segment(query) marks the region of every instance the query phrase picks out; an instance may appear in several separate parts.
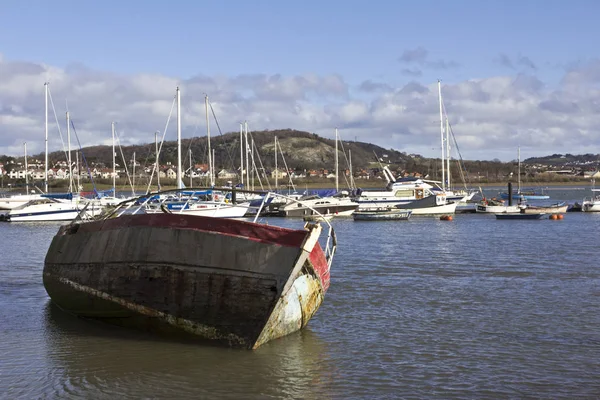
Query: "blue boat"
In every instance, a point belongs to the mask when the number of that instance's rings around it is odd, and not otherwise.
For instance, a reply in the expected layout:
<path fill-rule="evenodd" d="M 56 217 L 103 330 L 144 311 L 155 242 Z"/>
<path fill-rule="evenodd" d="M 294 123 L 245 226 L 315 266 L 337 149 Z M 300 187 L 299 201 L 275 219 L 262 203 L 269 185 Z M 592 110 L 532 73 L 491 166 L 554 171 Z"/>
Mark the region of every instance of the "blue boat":
<path fill-rule="evenodd" d="M 515 199 L 538 200 L 550 199 L 550 196 L 542 192 L 536 191 L 533 189 L 524 190 L 518 191 L 512 194 L 512 198 Z M 509 195 L 505 192 L 499 194 L 502 199 L 508 199 Z"/>

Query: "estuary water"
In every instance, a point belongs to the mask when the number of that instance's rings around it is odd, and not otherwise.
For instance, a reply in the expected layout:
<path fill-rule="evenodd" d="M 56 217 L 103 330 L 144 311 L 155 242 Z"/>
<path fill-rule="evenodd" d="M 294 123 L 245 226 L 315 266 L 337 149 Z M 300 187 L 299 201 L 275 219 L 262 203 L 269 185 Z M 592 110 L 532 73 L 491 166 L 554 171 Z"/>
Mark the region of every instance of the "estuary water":
<path fill-rule="evenodd" d="M 412 217 L 409 221 L 355 222 L 351 218 L 332 220 L 339 243 L 326 300 L 306 329 L 251 351 L 208 346 L 159 339 L 153 335 L 79 319 L 63 313 L 51 304 L 42 284 L 43 259 L 59 224 L 0 223 L 0 399 L 72 398 L 99 399 L 375 399 L 600 398 L 600 259 L 597 254 L 600 213 L 568 213 L 563 220 L 501 221 L 491 215 L 457 214 L 452 222 L 430 217 Z M 586 192 L 573 187 L 548 191 L 552 197 L 580 202 Z M 272 219 L 270 223 L 301 227 L 301 220 Z"/>

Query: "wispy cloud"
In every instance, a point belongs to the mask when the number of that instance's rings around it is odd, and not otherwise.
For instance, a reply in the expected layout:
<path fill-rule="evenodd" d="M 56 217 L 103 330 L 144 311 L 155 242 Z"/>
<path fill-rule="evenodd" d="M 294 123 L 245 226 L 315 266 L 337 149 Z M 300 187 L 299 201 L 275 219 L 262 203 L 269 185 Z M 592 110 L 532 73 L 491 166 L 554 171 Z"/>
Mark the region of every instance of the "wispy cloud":
<path fill-rule="evenodd" d="M 537 70 L 537 66 L 528 56 L 520 55 L 516 56 L 514 59 L 510 57 L 504 53 L 500 53 L 494 60 L 494 62 L 506 68 L 515 69 L 519 67 L 523 67 L 527 69 L 533 70 Z"/>
<path fill-rule="evenodd" d="M 398 60 L 404 63 L 415 63 L 422 64 L 426 61 L 428 56 L 428 52 L 425 48 L 421 47 L 416 47 L 418 48 L 404 50 L 402 54 Z"/>
<path fill-rule="evenodd" d="M 413 69 L 405 68 L 401 70 L 401 73 L 404 75 L 414 77 L 418 77 L 422 76 L 422 71 L 418 69 Z"/>
<path fill-rule="evenodd" d="M 530 58 L 526 56 L 519 56 L 517 60 L 517 64 L 535 70 L 537 69 L 536 65 L 532 62 Z"/>
<path fill-rule="evenodd" d="M 507 68 L 514 69 L 514 65 L 512 61 L 509 56 L 503 53 L 501 53 L 494 61 L 498 64 L 502 66 Z"/>
<path fill-rule="evenodd" d="M 388 91 L 392 90 L 390 85 L 385 83 L 375 82 L 371 80 L 366 80 L 361 83 L 359 87 L 360 90 L 368 93 L 384 91 Z"/>
<path fill-rule="evenodd" d="M 421 46 L 414 49 L 410 49 L 404 50 L 398 60 L 400 63 L 408 65 L 416 65 L 426 69 L 445 70 L 458 68 L 460 64 L 454 61 L 447 61 L 439 59 L 437 60 L 429 60 L 429 52 Z M 402 70 L 405 75 L 416 76 L 420 76 L 422 72 L 418 69 L 411 69 L 407 68 Z"/>

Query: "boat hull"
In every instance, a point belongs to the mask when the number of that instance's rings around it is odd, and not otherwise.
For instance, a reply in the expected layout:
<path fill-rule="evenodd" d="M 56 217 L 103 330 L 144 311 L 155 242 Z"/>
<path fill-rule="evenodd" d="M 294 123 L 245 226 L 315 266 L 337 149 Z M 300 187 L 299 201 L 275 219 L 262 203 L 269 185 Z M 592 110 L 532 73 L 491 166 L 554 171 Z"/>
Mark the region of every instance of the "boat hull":
<path fill-rule="evenodd" d="M 370 221 L 393 220 L 408 220 L 412 214 L 412 210 L 392 210 L 388 211 L 387 210 L 383 211 L 355 211 L 353 215 L 354 220 L 361 221 Z"/>
<path fill-rule="evenodd" d="M 173 214 L 142 214 L 62 227 L 53 240 L 46 257 L 43 278 L 45 287 L 53 302 L 61 308 L 78 316 L 103 320 L 110 323 L 174 335 L 190 336 L 231 346 L 255 349 L 270 340 L 286 335 L 304 327 L 320 306 L 329 285 L 329 266 L 317 240 L 321 227 L 313 224 L 306 230 L 293 230 L 241 221 Z"/>
<path fill-rule="evenodd" d="M 495 214 L 495 215 L 497 219 L 506 220 L 535 220 L 540 219 L 547 214 L 543 213 L 532 213 L 528 214 L 521 212 L 517 212 L 519 213 L 501 213 Z"/>
<path fill-rule="evenodd" d="M 513 205 L 509 206 L 505 205 L 493 205 L 477 204 L 475 209 L 476 213 L 516 213 L 520 212 L 521 208 L 519 205 Z"/>
<path fill-rule="evenodd" d="M 600 212 L 600 201 L 587 201 L 589 202 L 584 201 L 582 204 L 581 211 L 586 212 Z"/>
<path fill-rule="evenodd" d="M 23 212 L 12 210 L 9 212 L 7 217 L 10 222 L 29 222 L 52 221 L 70 221 L 75 219 L 80 214 L 80 209 L 69 207 L 68 208 L 43 211 L 23 211 Z"/>
<path fill-rule="evenodd" d="M 450 203 L 446 202 L 445 197 L 438 195 L 433 196 L 428 196 L 419 200 L 415 200 L 407 204 L 400 205 L 396 205 L 395 209 L 402 210 L 411 210 L 413 215 L 430 215 L 451 214 L 455 213 L 458 202 Z"/>
<path fill-rule="evenodd" d="M 542 206 L 528 206 L 524 208 L 522 212 L 526 214 L 536 214 L 540 213 L 555 214 L 559 214 L 566 213 L 568 208 L 567 204 L 557 206 L 550 206 L 546 207 Z"/>
<path fill-rule="evenodd" d="M 351 216 L 358 206 L 357 204 L 348 204 L 346 205 L 327 205 L 322 207 L 313 205 L 311 205 L 312 208 L 322 214 L 326 215 L 330 214 L 338 216 Z M 296 205 L 298 204 L 291 204 L 282 209 L 281 207 L 277 212 L 277 216 L 286 217 L 303 217 L 313 215 L 314 213 L 310 208 Z"/>

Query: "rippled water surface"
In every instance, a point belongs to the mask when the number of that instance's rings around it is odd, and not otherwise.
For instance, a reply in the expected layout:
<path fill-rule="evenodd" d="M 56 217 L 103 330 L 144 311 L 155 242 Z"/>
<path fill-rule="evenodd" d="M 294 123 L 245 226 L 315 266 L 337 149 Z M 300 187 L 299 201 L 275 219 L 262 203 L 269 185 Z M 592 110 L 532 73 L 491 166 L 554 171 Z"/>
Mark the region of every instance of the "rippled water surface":
<path fill-rule="evenodd" d="M 499 221 L 488 215 L 457 215 L 452 222 L 430 217 L 413 217 L 410 221 L 382 222 L 355 222 L 350 219 L 333 220 L 340 246 L 332 269 L 332 283 L 324 303 L 305 330 L 269 343 L 256 351 L 237 350 L 162 340 L 147 334 L 74 318 L 52 306 L 42 285 L 43 258 L 58 224 L 0 223 L 0 398 L 85 398 L 104 399 L 127 398 L 222 398 L 243 399 L 288 398 L 596 398 L 600 397 L 600 264 L 597 252 L 600 214 L 568 213 L 563 221 Z M 565 189 L 564 196 L 579 199 L 581 193 Z M 271 220 L 276 223 L 298 226 L 299 221 Z"/>

